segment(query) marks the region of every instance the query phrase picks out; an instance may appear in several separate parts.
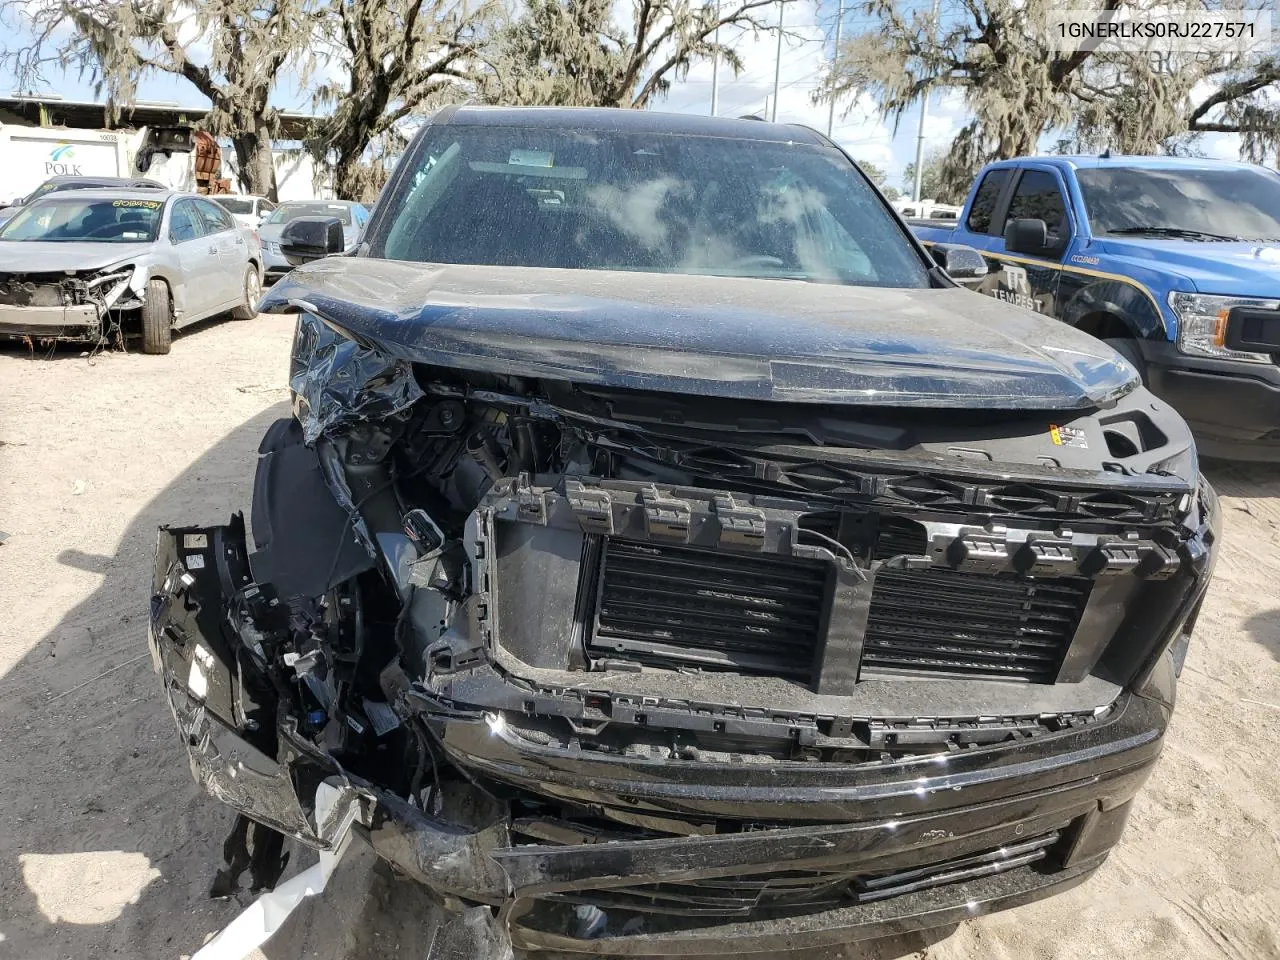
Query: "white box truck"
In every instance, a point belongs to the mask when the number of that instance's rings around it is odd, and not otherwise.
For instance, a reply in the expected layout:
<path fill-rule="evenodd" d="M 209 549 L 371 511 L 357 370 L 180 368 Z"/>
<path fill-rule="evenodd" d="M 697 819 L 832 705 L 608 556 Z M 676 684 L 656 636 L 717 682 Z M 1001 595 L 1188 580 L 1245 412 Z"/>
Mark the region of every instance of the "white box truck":
<path fill-rule="evenodd" d="M 0 186 L 0 202 L 7 204 L 17 198 L 26 196 L 47 179 L 57 176 L 137 176 L 132 170 L 129 152 L 129 134 L 122 132 L 33 127 L 7 124 L 0 126 L 0 164 L 7 174 Z"/>

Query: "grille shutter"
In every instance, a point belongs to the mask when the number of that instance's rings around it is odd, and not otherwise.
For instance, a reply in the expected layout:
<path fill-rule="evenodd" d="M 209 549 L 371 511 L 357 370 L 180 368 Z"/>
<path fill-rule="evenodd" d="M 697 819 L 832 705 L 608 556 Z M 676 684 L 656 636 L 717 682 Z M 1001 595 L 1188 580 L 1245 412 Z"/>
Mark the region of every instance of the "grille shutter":
<path fill-rule="evenodd" d="M 667 667 L 690 666 L 810 680 L 824 624 L 828 571 L 825 563 L 774 555 L 751 555 L 608 538 L 604 546 L 595 621 L 588 648 L 594 656 L 618 656 L 647 665 Z"/>
<path fill-rule="evenodd" d="M 1092 582 L 1078 578 L 1035 579 L 1006 574 L 986 575 L 940 570 L 905 571 L 881 569 L 876 577 L 862 652 L 861 677 L 878 674 L 921 674 L 1053 683 L 1076 631 Z"/>

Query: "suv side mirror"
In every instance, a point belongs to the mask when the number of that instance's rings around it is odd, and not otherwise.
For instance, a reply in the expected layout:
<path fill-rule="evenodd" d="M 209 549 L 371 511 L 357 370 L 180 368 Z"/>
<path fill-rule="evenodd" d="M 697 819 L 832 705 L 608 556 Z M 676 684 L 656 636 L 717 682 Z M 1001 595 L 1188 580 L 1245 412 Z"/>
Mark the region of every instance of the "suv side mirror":
<path fill-rule="evenodd" d="M 342 223 L 338 218 L 313 216 L 300 217 L 290 221 L 282 231 L 280 242 L 281 251 L 290 264 L 295 266 L 343 252 L 345 245 Z"/>
<path fill-rule="evenodd" d="M 963 285 L 973 285 L 981 281 L 988 273 L 987 263 L 981 252 L 970 246 L 962 244 L 936 243 L 929 249 L 935 260 L 949 276 L 953 280 Z"/>
<path fill-rule="evenodd" d="M 1022 253 L 1041 256 L 1054 252 L 1049 242 L 1046 223 L 1040 219 L 1018 219 L 1007 222 L 1004 233 L 1006 252 Z"/>

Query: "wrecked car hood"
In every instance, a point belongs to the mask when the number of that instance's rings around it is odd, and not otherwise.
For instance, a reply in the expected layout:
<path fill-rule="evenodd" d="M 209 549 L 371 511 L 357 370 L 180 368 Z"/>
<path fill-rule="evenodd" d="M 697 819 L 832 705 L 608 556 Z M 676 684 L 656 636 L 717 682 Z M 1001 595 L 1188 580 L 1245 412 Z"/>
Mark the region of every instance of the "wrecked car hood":
<path fill-rule="evenodd" d="M 127 243 L 9 241 L 0 243 L 0 273 L 31 273 L 76 272 L 99 269 L 134 259 L 150 251 L 151 243 Z"/>
<path fill-rule="evenodd" d="M 265 312 L 310 311 L 374 352 L 409 361 L 506 374 L 548 377 L 612 386 L 731 398 L 872 405 L 1022 409 L 1070 409 L 1106 405 L 1137 386 L 1136 372 L 1108 346 L 1060 323 L 961 289 L 910 289 L 839 286 L 798 281 L 558 269 L 422 264 L 339 256 L 296 269 L 268 293 L 259 308 Z"/>

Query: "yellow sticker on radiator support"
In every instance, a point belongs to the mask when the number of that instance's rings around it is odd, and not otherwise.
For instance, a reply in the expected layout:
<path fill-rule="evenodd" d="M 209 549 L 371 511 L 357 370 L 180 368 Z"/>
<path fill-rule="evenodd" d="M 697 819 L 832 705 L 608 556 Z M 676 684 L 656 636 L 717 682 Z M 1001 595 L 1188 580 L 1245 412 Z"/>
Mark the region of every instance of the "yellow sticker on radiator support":
<path fill-rule="evenodd" d="M 1070 426 L 1051 425 L 1048 432 L 1054 445 L 1072 447 L 1082 449 L 1088 449 L 1087 434 L 1082 429 Z"/>

